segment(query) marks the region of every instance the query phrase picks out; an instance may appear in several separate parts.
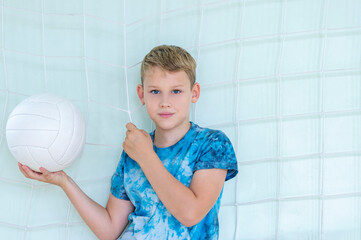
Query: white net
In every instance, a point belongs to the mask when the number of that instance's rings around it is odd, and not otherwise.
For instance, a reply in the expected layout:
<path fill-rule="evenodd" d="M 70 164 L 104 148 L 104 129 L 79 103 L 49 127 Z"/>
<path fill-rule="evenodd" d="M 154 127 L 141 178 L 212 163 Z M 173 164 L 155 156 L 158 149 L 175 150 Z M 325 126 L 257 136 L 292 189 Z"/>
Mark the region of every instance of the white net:
<path fill-rule="evenodd" d="M 238 177 L 225 184 L 220 215 L 220 239 L 360 239 L 361 233 L 360 195 L 361 191 L 360 171 L 361 129 L 360 121 L 361 97 L 361 2 L 357 0 L 227 0 L 221 1 L 111 0 L 101 1 L 2 0 L 0 12 L 0 128 L 0 214 L 0 236 L 9 239 L 95 239 L 59 188 L 25 179 L 17 169 L 16 163 L 6 147 L 5 124 L 10 111 L 23 99 L 36 93 L 49 92 L 63 96 L 72 101 L 84 114 L 87 124 L 87 136 L 84 154 L 66 172 L 96 201 L 105 206 L 109 193 L 110 178 L 119 160 L 126 122 L 132 121 L 139 127 L 151 132 L 154 127 L 137 98 L 135 88 L 139 81 L 140 61 L 152 47 L 161 44 L 173 44 L 186 48 L 197 60 L 197 80 L 201 85 L 201 99 L 192 108 L 191 120 L 203 126 L 221 129 L 229 136 L 237 152 L 239 171 Z"/>

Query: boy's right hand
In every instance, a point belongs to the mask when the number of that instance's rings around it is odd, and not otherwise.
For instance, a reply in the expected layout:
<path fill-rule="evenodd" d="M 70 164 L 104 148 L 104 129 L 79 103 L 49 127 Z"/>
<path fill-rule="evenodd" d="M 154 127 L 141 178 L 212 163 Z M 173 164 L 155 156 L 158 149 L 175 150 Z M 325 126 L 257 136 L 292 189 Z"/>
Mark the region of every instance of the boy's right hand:
<path fill-rule="evenodd" d="M 43 182 L 52 184 L 57 185 L 63 188 L 65 185 L 67 180 L 67 176 L 65 172 L 64 171 L 50 172 L 45 169 L 46 168 L 41 167 L 40 169 L 41 173 L 34 171 L 27 166 L 22 164 L 18 162 L 18 165 L 19 169 L 25 177 Z"/>

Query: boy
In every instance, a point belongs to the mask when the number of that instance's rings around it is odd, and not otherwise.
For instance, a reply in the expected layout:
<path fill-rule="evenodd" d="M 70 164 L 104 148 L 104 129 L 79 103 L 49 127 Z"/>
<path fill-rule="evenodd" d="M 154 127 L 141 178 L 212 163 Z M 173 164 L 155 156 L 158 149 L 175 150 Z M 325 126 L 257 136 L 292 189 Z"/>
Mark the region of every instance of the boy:
<path fill-rule="evenodd" d="M 149 134 L 130 123 L 126 124 L 127 131 L 124 143 L 122 157 L 112 178 L 111 191 L 106 208 L 104 208 L 86 196 L 70 177 L 62 171 L 53 173 L 41 168 L 42 173 L 33 172 L 27 167 L 19 164 L 19 168 L 26 177 L 58 185 L 63 189 L 81 216 L 93 232 L 101 239 L 116 239 L 123 232 L 119 239 L 218 239 L 218 214 L 224 181 L 233 178 L 237 173 L 237 164 L 233 148 L 228 138 L 220 131 L 202 128 L 189 121 L 190 105 L 198 100 L 200 93 L 200 86 L 195 81 L 195 73 L 196 63 L 189 53 L 180 47 L 162 45 L 151 50 L 144 58 L 141 68 L 141 85 L 137 85 L 137 92 L 141 101 L 145 106 L 150 117 L 156 125 L 156 130 Z"/>

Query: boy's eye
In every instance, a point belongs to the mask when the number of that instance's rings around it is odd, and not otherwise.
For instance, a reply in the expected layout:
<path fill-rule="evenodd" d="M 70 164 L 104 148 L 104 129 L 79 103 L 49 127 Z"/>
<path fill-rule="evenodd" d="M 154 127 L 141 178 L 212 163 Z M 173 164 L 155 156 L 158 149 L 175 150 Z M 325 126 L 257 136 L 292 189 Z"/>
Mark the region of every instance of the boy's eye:
<path fill-rule="evenodd" d="M 150 92 L 153 94 L 159 94 L 159 90 L 151 90 Z"/>
<path fill-rule="evenodd" d="M 173 90 L 172 93 L 177 94 L 181 93 L 181 91 L 179 90 Z"/>

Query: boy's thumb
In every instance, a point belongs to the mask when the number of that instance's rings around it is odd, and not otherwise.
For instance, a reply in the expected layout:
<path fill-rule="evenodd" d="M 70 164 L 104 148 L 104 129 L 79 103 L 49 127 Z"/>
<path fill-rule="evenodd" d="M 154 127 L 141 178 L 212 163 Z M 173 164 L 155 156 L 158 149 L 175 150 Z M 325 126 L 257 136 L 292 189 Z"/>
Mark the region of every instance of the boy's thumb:
<path fill-rule="evenodd" d="M 127 130 L 131 130 L 129 131 L 134 130 L 138 128 L 132 123 L 130 122 L 126 124 L 126 125 Z"/>

